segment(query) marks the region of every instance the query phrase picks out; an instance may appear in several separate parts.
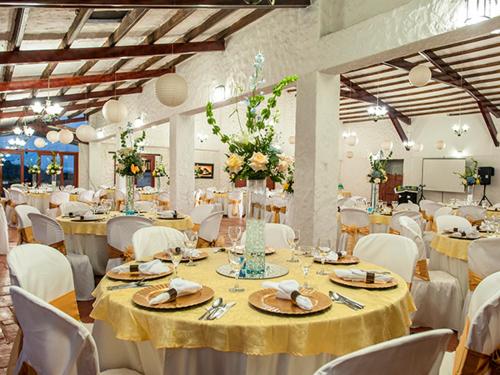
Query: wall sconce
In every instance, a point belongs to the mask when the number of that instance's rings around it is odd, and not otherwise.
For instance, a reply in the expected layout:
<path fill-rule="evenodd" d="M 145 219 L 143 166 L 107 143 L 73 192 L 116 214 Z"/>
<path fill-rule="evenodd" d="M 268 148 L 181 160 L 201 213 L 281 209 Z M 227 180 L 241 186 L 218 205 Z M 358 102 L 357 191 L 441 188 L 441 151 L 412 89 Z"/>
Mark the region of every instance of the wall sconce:
<path fill-rule="evenodd" d="M 203 143 L 207 141 L 208 139 L 208 135 L 202 133 L 198 133 L 197 136 L 198 141 L 201 143 Z"/>

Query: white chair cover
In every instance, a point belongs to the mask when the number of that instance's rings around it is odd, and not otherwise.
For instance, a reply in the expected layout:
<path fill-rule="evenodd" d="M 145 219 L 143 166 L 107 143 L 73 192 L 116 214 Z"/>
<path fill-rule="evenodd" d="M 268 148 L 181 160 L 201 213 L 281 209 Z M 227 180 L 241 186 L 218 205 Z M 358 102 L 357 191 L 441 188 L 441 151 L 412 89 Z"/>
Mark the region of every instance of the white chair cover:
<path fill-rule="evenodd" d="M 67 253 L 67 257 L 73 271 L 74 284 L 76 287 L 77 300 L 82 301 L 93 300 L 92 293 L 95 287 L 94 277 L 91 263 L 87 255 L 79 254 Z M 34 238 L 38 242 L 50 246 L 59 243 L 64 242 L 64 231 L 58 222 L 52 218 L 38 213 L 30 213 L 29 216 L 32 222 Z"/>
<path fill-rule="evenodd" d="M 137 216 L 123 216 L 119 217 L 115 217 L 109 220 L 107 224 L 107 241 L 108 245 L 121 252 L 126 252 L 132 245 L 132 238 L 135 232 L 143 228 L 150 227 L 154 224 L 149 219 Z M 108 270 L 123 263 L 123 259 L 121 258 L 109 258 L 106 269 Z"/>
<path fill-rule="evenodd" d="M 347 198 L 342 198 L 338 200 L 337 204 L 340 209 L 347 208 L 353 208 L 356 206 L 356 202 L 354 199 L 345 197 Z"/>
<path fill-rule="evenodd" d="M 441 233 L 446 230 L 452 230 L 453 228 L 457 228 L 461 231 L 468 231 L 472 230 L 472 224 L 466 219 L 462 217 L 453 215 L 443 215 L 436 218 L 436 224 L 438 233 Z"/>
<path fill-rule="evenodd" d="M 420 222 L 421 221 L 421 217 L 420 212 L 411 210 L 407 210 L 405 211 L 399 211 L 393 214 L 391 218 L 390 228 L 396 231 L 401 232 L 400 218 L 405 217 L 411 218 L 412 220 L 416 222 Z"/>
<path fill-rule="evenodd" d="M 89 331 L 80 323 L 36 296 L 14 285 L 10 290 L 14 306 L 16 310 L 16 316 L 23 332 L 23 342 L 22 349 L 16 366 L 15 373 L 19 372 L 24 361 L 28 364 L 40 375 L 58 374 L 63 375 L 104 375 L 109 372 L 100 372 L 96 345 Z M 113 374 L 131 375 L 140 374 L 134 371 L 121 369 Z"/>
<path fill-rule="evenodd" d="M 206 241 L 211 243 L 217 240 L 220 230 L 220 226 L 223 216 L 223 212 L 216 212 L 211 214 L 202 221 L 198 233 L 199 237 Z"/>
<path fill-rule="evenodd" d="M 49 202 L 55 205 L 60 205 L 65 202 L 69 202 L 70 200 L 70 195 L 68 192 L 64 191 L 56 191 L 51 193 Z"/>
<path fill-rule="evenodd" d="M 451 330 L 435 330 L 403 337 L 380 343 L 343 356 L 325 365 L 315 372 L 315 375 L 358 375 L 362 374 L 381 375 L 394 375 L 398 374 L 413 375 L 433 375 L 437 374 L 449 341 L 453 334 Z"/>
<path fill-rule="evenodd" d="M 10 201 L 11 199 L 12 203 L 16 205 L 25 204 L 27 203 L 27 197 L 25 193 L 23 191 L 15 189 L 16 188 L 11 188 L 9 191 Z"/>
<path fill-rule="evenodd" d="M 9 250 L 9 245 L 8 224 L 7 217 L 4 209 L 2 205 L 0 205 L 0 254 L 7 254 Z"/>
<path fill-rule="evenodd" d="M 276 249 L 287 249 L 290 247 L 289 240 L 293 239 L 295 235 L 293 229 L 286 225 L 282 224 L 266 223 L 265 226 L 265 246 L 270 247 Z M 241 243 L 245 245 L 246 236 L 246 232 L 244 232 L 242 236 Z"/>
<path fill-rule="evenodd" d="M 229 193 L 228 194 L 228 217 L 231 218 L 242 218 L 244 213 L 243 192 L 241 191 L 233 191 Z"/>
<path fill-rule="evenodd" d="M 21 191 L 25 191 L 27 190 L 27 186 L 26 186 L 22 184 L 13 184 L 9 187 L 11 187 L 11 189 L 16 189 Z"/>
<path fill-rule="evenodd" d="M 90 204 L 92 203 L 94 198 L 94 194 L 95 194 L 93 190 L 86 190 L 78 194 L 78 201 Z"/>
<path fill-rule="evenodd" d="M 343 208 L 340 212 L 340 221 L 341 225 L 349 227 L 353 226 L 359 228 L 370 228 L 370 221 L 369 216 L 366 210 L 355 208 Z M 347 251 L 352 249 L 357 240 L 363 236 L 363 233 L 358 233 L 354 238 L 354 242 L 352 242 L 350 249 L 347 249 L 349 240 L 350 234 L 345 232 L 341 232 L 338 241 L 338 250 L 343 251 Z"/>
<path fill-rule="evenodd" d="M 418 212 L 420 211 L 420 207 L 417 204 L 410 202 L 406 203 L 402 203 L 398 205 L 397 204 L 396 212 L 405 211 L 411 211 Z"/>
<path fill-rule="evenodd" d="M 136 261 L 137 260 L 144 260 L 151 257 L 155 254 L 168 248 L 181 247 L 185 246 L 185 237 L 183 233 L 175 229 L 166 227 L 154 226 L 140 229 L 135 232 L 132 238 L 133 248 Z"/>
<path fill-rule="evenodd" d="M 194 224 L 201 224 L 203 220 L 204 220 L 212 213 L 214 209 L 214 205 L 212 204 L 205 204 L 203 205 L 195 206 L 192 210 L 190 214 L 191 219 Z"/>
<path fill-rule="evenodd" d="M 29 213 L 40 213 L 40 211 L 36 208 L 31 206 L 25 205 L 20 205 L 15 207 L 15 211 L 17 215 L 18 219 L 18 227 L 19 229 L 28 228 L 32 226 L 31 220 L 28 216 Z"/>
<path fill-rule="evenodd" d="M 383 233 L 376 234 L 371 234 L 361 238 L 357 243 L 354 249 L 354 255 L 365 261 L 384 267 L 395 273 L 400 275 L 407 283 L 411 283 L 413 276 L 418 255 L 417 245 L 411 240 L 402 236 Z"/>
<path fill-rule="evenodd" d="M 438 209 L 434 212 L 434 219 L 435 219 L 440 216 L 447 215 L 451 215 L 453 211 L 453 210 L 451 207 L 445 206 Z"/>
<path fill-rule="evenodd" d="M 136 211 L 143 212 L 151 212 L 154 208 L 156 206 L 156 202 L 154 201 L 144 201 L 140 200 L 134 202 L 134 207 Z"/>
<path fill-rule="evenodd" d="M 421 209 L 421 210 L 426 212 L 432 207 L 436 204 L 442 206 L 442 205 L 431 200 L 421 200 L 419 204 Z"/>
<path fill-rule="evenodd" d="M 74 215 L 84 215 L 89 212 L 91 211 L 91 207 L 87 204 L 83 202 L 69 201 L 71 202 L 66 202 L 62 203 L 60 207 L 61 209 L 61 213 L 63 216 L 67 216 L 71 213 Z"/>
<path fill-rule="evenodd" d="M 277 210 L 278 208 L 280 211 L 278 214 L 279 219 L 279 223 L 285 224 L 287 205 L 287 200 L 283 198 L 280 196 L 276 196 L 271 199 L 271 206 Z M 273 210 L 272 215 L 271 222 L 275 223 L 274 219 L 275 215 L 275 213 Z"/>
<path fill-rule="evenodd" d="M 477 221 L 485 219 L 486 217 L 487 210 L 484 208 L 479 206 L 467 205 L 468 206 L 463 206 L 459 207 L 456 213 L 457 215 L 468 219 L 468 220 Z"/>

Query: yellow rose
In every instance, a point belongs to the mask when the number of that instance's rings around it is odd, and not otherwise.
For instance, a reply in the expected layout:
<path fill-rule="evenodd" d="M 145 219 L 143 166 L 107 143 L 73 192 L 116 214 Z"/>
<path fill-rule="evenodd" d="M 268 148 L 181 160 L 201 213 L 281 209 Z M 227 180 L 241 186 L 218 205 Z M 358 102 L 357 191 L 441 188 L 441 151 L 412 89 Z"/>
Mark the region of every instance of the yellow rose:
<path fill-rule="evenodd" d="M 232 153 L 228 159 L 227 158 L 226 165 L 231 173 L 235 173 L 235 174 L 241 171 L 244 161 L 242 157 L 238 155 Z"/>
<path fill-rule="evenodd" d="M 268 160 L 267 156 L 259 152 L 255 153 L 254 153 L 250 159 L 250 167 L 256 172 L 264 170 L 266 170 L 267 166 Z"/>

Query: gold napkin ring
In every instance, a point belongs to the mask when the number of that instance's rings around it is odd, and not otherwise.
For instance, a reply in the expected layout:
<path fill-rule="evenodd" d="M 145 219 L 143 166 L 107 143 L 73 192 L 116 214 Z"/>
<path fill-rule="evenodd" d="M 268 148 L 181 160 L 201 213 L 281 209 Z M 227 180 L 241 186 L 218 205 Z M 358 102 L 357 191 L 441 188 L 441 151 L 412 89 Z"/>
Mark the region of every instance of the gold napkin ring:
<path fill-rule="evenodd" d="M 297 299 L 301 294 L 296 290 L 294 291 L 292 291 L 290 296 L 293 303 L 297 305 Z"/>
<path fill-rule="evenodd" d="M 375 282 L 375 273 L 373 272 L 367 272 L 366 275 L 366 283 L 371 284 Z"/>
<path fill-rule="evenodd" d="M 139 272 L 139 265 L 137 264 L 131 264 L 129 270 L 130 268 L 130 272 L 132 273 L 137 272 Z"/>
<path fill-rule="evenodd" d="M 166 301 L 169 302 L 174 301 L 177 297 L 178 293 L 177 293 L 176 289 L 172 288 L 166 291 L 169 295 L 170 296 L 168 300 Z"/>

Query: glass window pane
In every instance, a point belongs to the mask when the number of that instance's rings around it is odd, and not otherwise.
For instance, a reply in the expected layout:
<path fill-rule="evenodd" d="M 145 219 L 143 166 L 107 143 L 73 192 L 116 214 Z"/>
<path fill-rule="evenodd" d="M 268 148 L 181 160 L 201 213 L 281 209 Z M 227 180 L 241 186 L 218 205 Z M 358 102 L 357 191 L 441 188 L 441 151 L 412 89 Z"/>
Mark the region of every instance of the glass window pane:
<path fill-rule="evenodd" d="M 2 172 L 3 170 L 3 187 L 6 188 L 15 183 L 21 183 L 21 154 L 17 153 L 11 153 L 13 154 L 7 153 L 9 154 L 5 154 L 5 160 L 3 163 Z"/>
<path fill-rule="evenodd" d="M 153 186 L 152 169 L 153 171 L 152 165 L 152 161 L 151 157 L 143 157 L 144 165 L 146 169 L 144 173 L 139 177 L 138 176 L 136 184 L 137 186 L 138 187 Z"/>
<path fill-rule="evenodd" d="M 51 183 L 51 176 L 46 174 L 46 170 L 48 165 L 52 162 L 52 155 L 41 155 L 41 179 L 42 183 L 49 184 Z M 55 161 L 59 162 L 59 158 L 57 156 Z"/>
<path fill-rule="evenodd" d="M 37 163 L 38 153 L 36 152 L 26 152 L 24 158 L 24 182 L 27 183 L 31 183 L 32 181 L 32 177 L 29 173 L 28 170 L 31 166 L 36 164 Z"/>
<path fill-rule="evenodd" d="M 63 158 L 64 162 L 63 163 L 64 185 L 76 185 L 75 182 L 75 159 L 74 155 L 64 155 Z"/>

